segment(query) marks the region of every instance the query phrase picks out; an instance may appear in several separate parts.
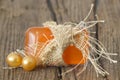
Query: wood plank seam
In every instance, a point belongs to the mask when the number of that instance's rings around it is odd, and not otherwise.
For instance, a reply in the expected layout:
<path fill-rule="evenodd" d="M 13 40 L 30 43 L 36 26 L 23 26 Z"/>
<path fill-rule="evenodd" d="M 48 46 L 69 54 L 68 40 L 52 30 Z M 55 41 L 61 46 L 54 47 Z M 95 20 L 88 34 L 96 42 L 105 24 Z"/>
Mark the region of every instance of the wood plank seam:
<path fill-rule="evenodd" d="M 52 0 L 46 0 L 47 4 L 48 7 L 51 13 L 51 15 L 54 21 L 57 21 L 56 15 L 53 9 L 53 7 L 51 1 Z"/>
<path fill-rule="evenodd" d="M 57 19 L 56 14 L 54 10 L 52 5 L 51 0 L 46 0 L 49 11 L 50 10 L 53 21 L 56 21 L 57 23 Z M 62 72 L 61 67 L 56 68 L 58 69 L 58 75 L 57 76 L 59 80 L 63 79 L 62 78 L 61 74 Z M 57 0 L 56 0 L 57 6 L 58 4 Z"/>
<path fill-rule="evenodd" d="M 96 14 L 97 16 L 97 10 L 99 6 L 98 7 L 99 3 L 99 0 L 94 0 L 94 11 L 93 9 L 94 15 L 94 19 L 97 20 L 98 20 Z M 99 39 L 99 33 L 98 32 L 99 28 L 98 30 L 99 24 L 96 24 L 95 26 L 96 28 L 96 32 L 95 37 L 98 41 Z M 100 59 L 99 62 L 100 66 L 104 68 L 103 64 L 102 63 Z M 107 75 L 103 76 L 104 80 L 108 80 L 107 77 Z M 98 46 L 96 46 L 96 50 L 97 48 L 99 50 Z M 97 56 L 99 57 L 98 54 Z M 98 15 L 98 17 L 99 17 L 99 16 Z"/>

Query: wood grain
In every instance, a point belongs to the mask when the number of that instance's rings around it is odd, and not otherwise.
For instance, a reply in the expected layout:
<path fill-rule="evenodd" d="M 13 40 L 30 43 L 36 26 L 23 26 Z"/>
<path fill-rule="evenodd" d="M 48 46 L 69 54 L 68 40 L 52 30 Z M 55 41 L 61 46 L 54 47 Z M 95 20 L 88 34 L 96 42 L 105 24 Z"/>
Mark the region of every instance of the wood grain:
<path fill-rule="evenodd" d="M 120 13 L 120 1 L 118 0 L 100 0 L 99 2 L 98 0 L 97 13 L 100 19 L 105 19 L 105 24 L 103 25 L 99 24 L 98 27 L 98 39 L 104 44 L 108 51 L 109 52 L 117 53 L 119 55 L 117 56 L 112 57 L 112 58 L 117 60 L 119 62 L 116 64 L 109 64 L 111 63 L 105 60 L 106 59 L 101 59 L 101 63 L 102 65 L 110 74 L 109 76 L 105 76 L 104 79 L 107 80 L 120 80 L 120 66 L 119 68 L 120 64 L 120 40 L 119 42 L 120 38 Z"/>
<path fill-rule="evenodd" d="M 0 22 L 1 22 L 0 27 L 1 32 L 0 37 L 1 37 L 0 40 L 1 40 L 0 43 L 1 48 L 0 52 L 1 60 L 0 65 L 2 69 L 3 66 L 7 66 L 5 62 L 5 58 L 8 54 L 8 53 L 17 49 L 17 48 L 22 49 L 24 42 L 24 34 L 26 29 L 32 26 L 41 26 L 43 22 L 50 20 L 53 20 L 51 13 L 49 9 L 46 1 L 44 0 L 25 0 L 27 1 L 21 0 L 13 0 L 15 1 L 7 0 L 3 0 L 1 1 L 0 12 L 1 13 L 0 16 L 1 17 Z M 1 68 L 0 79 L 1 80 L 57 80 L 59 72 L 58 73 L 58 68 L 54 67 L 50 67 L 52 68 L 46 68 L 40 69 L 42 68 L 37 69 L 34 71 L 30 72 L 26 72 L 21 69 L 6 70 L 2 70 Z"/>
<path fill-rule="evenodd" d="M 120 14 L 119 16 L 120 10 L 120 1 L 118 0 L 0 0 L 0 80 L 120 80 L 120 67 L 119 69 L 120 63 L 120 36 L 120 26 L 120 22 L 119 24 L 120 18 Z M 38 68 L 31 72 L 26 72 L 21 69 L 21 68 L 9 70 L 3 70 L 2 67 L 7 66 L 5 62 L 5 59 L 9 52 L 16 50 L 17 48 L 22 49 L 24 45 L 24 34 L 27 29 L 28 28 L 32 26 L 41 26 L 43 22 L 51 20 L 55 21 L 58 23 L 62 23 L 67 22 L 69 21 L 78 23 L 85 18 L 90 8 L 91 3 L 95 4 L 94 10 L 93 10 L 91 15 L 88 20 L 94 20 L 96 19 L 95 14 L 99 14 L 98 15 L 100 19 L 105 19 L 105 24 L 99 24 L 92 28 L 91 31 L 95 31 L 97 33 L 91 36 L 93 36 L 99 39 L 105 46 L 109 52 L 117 52 L 118 56 L 113 57 L 113 58 L 118 60 L 118 64 L 111 64 L 107 61 L 104 59 L 100 59 L 100 64 L 111 74 L 108 76 L 103 77 L 101 76 L 97 77 L 97 76 L 93 67 L 90 63 L 87 68 L 80 76 L 76 76 L 76 75 L 78 71 L 76 70 L 73 71 L 63 76 L 60 76 L 61 73 L 63 73 L 68 70 L 72 68 L 70 67 L 56 67 Z"/>

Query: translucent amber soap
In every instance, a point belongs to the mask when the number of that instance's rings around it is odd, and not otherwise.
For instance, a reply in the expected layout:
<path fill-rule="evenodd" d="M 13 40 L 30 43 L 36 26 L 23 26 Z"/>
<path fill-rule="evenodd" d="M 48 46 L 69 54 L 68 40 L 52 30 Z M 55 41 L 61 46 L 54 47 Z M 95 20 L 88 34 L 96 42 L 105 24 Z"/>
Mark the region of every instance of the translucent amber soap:
<path fill-rule="evenodd" d="M 25 53 L 28 54 L 35 55 L 35 57 L 38 53 L 41 54 L 39 53 L 40 51 L 40 50 L 46 42 L 53 39 L 54 37 L 52 34 L 51 30 L 47 27 L 32 27 L 28 29 L 25 34 Z M 63 53 L 62 56 L 65 63 L 69 65 L 76 64 L 81 63 L 79 64 L 84 64 L 85 62 L 86 59 L 84 58 L 85 60 L 83 60 L 83 56 L 81 51 L 79 49 L 72 45 L 71 45 L 67 47 L 66 48 Z"/>
<path fill-rule="evenodd" d="M 53 39 L 52 33 L 48 27 L 32 27 L 28 29 L 25 34 L 25 48 L 26 54 L 32 54 L 36 55 L 39 54 L 41 48 L 46 44 L 48 40 Z"/>
<path fill-rule="evenodd" d="M 74 64 L 72 65 L 79 64 L 84 64 L 86 62 L 86 58 L 83 58 L 82 52 L 77 48 L 75 46 L 71 45 L 69 46 L 64 50 L 63 55 L 62 55 L 65 63 L 70 65 Z"/>

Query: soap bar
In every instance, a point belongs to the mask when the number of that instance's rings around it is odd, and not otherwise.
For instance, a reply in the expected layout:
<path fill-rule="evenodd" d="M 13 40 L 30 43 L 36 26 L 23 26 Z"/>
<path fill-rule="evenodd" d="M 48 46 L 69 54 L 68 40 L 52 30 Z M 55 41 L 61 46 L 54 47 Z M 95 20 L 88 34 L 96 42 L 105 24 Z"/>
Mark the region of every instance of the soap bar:
<path fill-rule="evenodd" d="M 46 45 L 50 42 L 48 41 L 54 39 L 54 37 L 51 31 L 48 27 L 32 27 L 28 29 L 25 34 L 25 54 L 29 55 L 33 55 L 31 56 L 36 57 L 41 54 L 40 52 L 41 48 L 44 48 L 46 43 Z M 70 65 L 80 64 L 84 64 L 86 62 L 86 58 L 84 57 L 83 56 L 82 51 L 80 51 L 77 47 L 73 45 L 70 45 L 68 46 L 64 49 L 63 54 L 61 54 L 63 60 L 65 64 Z M 84 48 L 87 49 L 88 49 L 88 47 Z M 50 54 L 52 54 L 51 52 Z"/>
<path fill-rule="evenodd" d="M 25 34 L 25 53 L 29 55 L 30 54 L 34 56 L 37 56 L 35 55 L 39 54 L 40 50 L 43 46 L 44 45 L 48 42 L 47 41 L 51 40 L 52 39 L 53 39 L 52 33 L 48 27 L 32 27 L 28 29 Z"/>

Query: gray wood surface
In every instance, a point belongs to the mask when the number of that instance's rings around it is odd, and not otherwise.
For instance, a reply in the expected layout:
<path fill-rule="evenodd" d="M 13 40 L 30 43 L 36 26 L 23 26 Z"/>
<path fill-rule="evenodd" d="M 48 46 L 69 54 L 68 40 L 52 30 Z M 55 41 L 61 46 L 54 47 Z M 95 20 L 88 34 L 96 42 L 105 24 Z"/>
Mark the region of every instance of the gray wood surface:
<path fill-rule="evenodd" d="M 120 0 L 100 0 L 97 8 L 97 13 L 100 19 L 105 19 L 105 24 L 101 25 L 102 24 L 98 25 L 98 39 L 104 44 L 108 51 L 109 52 L 118 53 L 118 56 L 111 57 L 114 59 L 117 59 L 118 63 L 116 64 L 111 64 L 107 61 L 105 60 L 101 60 L 101 62 L 102 66 L 111 74 L 108 76 L 103 77 L 107 80 L 120 80 L 120 30 L 119 32 L 120 28 Z"/>
<path fill-rule="evenodd" d="M 120 4 L 120 0 L 0 0 L 0 80 L 120 80 L 120 52 Z M 100 60 L 100 64 L 111 74 L 109 75 L 104 77 L 100 76 L 98 78 L 93 67 L 90 63 L 86 70 L 80 76 L 76 76 L 77 72 L 77 70 L 75 70 L 69 73 L 64 76 L 58 76 L 62 73 L 71 68 L 72 67 L 54 67 L 40 68 L 36 68 L 34 71 L 28 72 L 23 71 L 21 68 L 9 70 L 4 70 L 1 68 L 8 65 L 5 63 L 5 59 L 9 52 L 16 50 L 17 48 L 22 49 L 24 45 L 24 34 L 27 28 L 33 26 L 41 26 L 43 22 L 53 20 L 53 21 L 57 21 L 57 23 L 63 23 L 69 21 L 78 23 L 79 22 L 84 19 L 88 12 L 92 3 L 94 3 L 95 6 L 93 11 L 91 15 L 88 20 L 94 20 L 96 19 L 95 14 L 99 15 L 99 19 L 103 19 L 105 20 L 105 24 L 99 24 L 90 30 L 97 32 L 93 36 L 100 40 L 105 46 L 109 52 L 117 52 L 119 56 L 112 57 L 113 59 L 117 59 L 119 63 L 115 64 L 111 64 L 107 61 L 103 59 Z"/>

